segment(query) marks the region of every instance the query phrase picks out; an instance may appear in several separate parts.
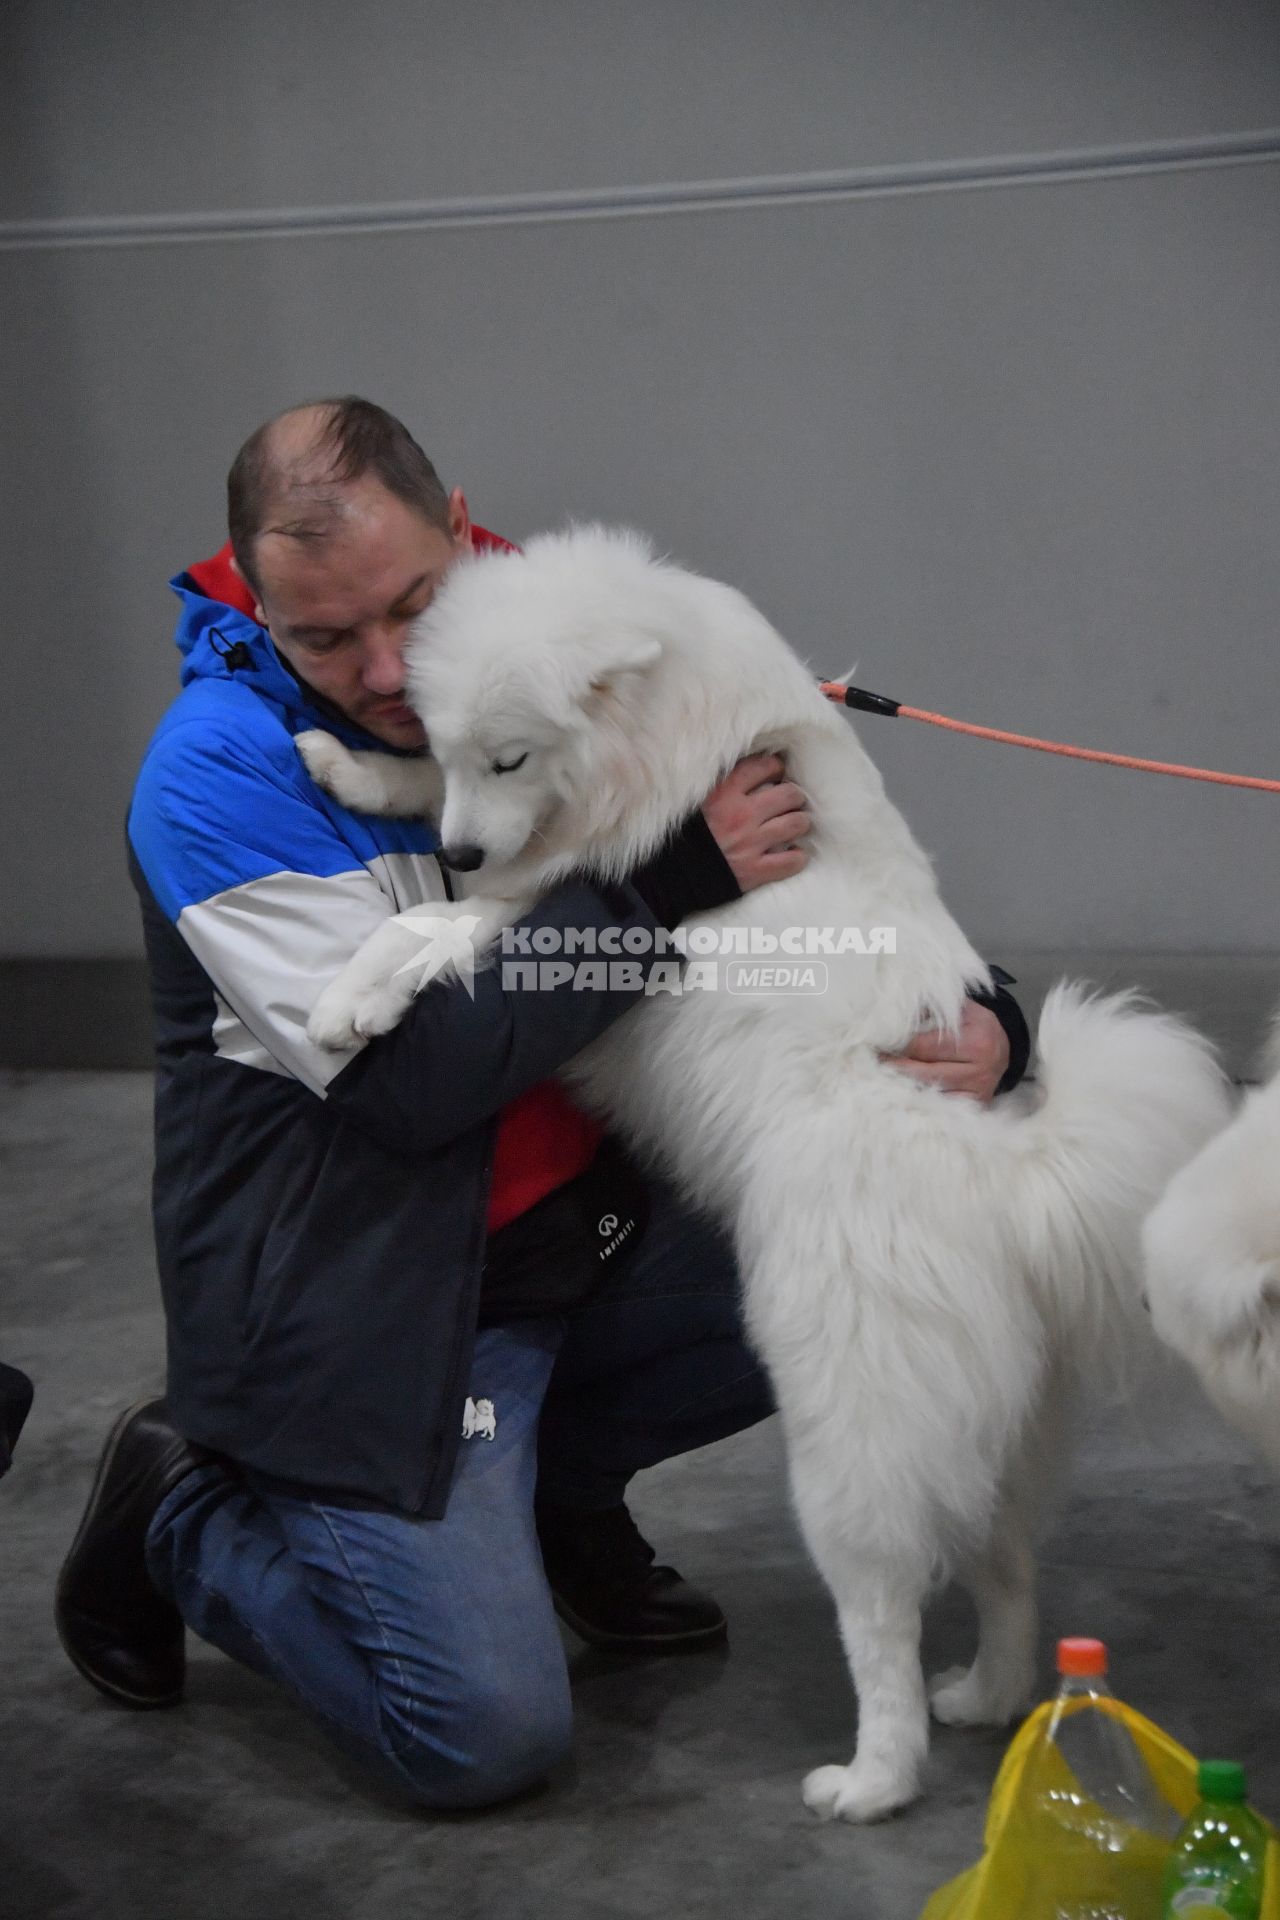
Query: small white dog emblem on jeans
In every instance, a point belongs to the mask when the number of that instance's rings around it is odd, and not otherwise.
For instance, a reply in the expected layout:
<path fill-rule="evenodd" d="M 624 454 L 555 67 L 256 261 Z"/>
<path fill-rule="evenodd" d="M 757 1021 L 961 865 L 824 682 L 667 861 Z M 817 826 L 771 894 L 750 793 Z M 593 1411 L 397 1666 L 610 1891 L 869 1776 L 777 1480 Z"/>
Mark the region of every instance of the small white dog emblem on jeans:
<path fill-rule="evenodd" d="M 496 1415 L 493 1401 L 488 1398 L 473 1399 L 468 1397 L 465 1403 L 463 1413 L 462 1438 L 468 1439 L 478 1435 L 492 1442 L 496 1436 Z"/>

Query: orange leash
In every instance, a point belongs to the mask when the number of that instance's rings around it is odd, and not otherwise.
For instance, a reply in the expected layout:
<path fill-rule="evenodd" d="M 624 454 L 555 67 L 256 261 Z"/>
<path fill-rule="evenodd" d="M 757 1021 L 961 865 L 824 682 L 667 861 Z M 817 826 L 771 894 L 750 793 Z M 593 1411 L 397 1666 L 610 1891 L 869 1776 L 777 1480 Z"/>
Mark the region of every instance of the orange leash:
<path fill-rule="evenodd" d="M 1233 774 L 1089 749 L 969 723 L 897 702 L 887 697 L 835 682 L 822 682 L 821 691 L 836 704 L 893 717 L 904 717 L 980 738 L 1087 761 L 1216 784 L 1280 793 L 1280 780 Z"/>

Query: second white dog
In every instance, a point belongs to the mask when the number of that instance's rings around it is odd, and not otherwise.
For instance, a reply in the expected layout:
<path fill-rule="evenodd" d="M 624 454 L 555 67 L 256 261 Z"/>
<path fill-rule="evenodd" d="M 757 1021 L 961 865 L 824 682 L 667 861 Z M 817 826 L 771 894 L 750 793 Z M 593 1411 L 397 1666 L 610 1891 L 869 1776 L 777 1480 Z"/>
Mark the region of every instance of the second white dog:
<path fill-rule="evenodd" d="M 1247 1094 L 1236 1118 L 1175 1178 L 1144 1228 L 1148 1296 L 1155 1330 L 1193 1366 L 1210 1398 L 1280 1474 L 1280 1019 L 1271 1038 L 1269 1083 Z"/>
<path fill-rule="evenodd" d="M 616 880 L 653 851 L 741 755 L 780 749 L 816 820 L 807 870 L 689 924 L 710 938 L 733 924 L 783 944 L 788 929 L 894 930 L 895 952 L 832 953 L 823 994 L 735 993 L 699 985 L 647 998 L 565 1071 L 581 1096 L 733 1228 L 751 1333 L 776 1385 L 799 1523 L 833 1595 L 860 1707 L 855 1758 L 808 1775 L 804 1798 L 817 1812 L 861 1821 L 885 1814 L 914 1797 L 927 1745 L 928 1708 L 920 1664 L 921 1607 L 933 1581 L 954 1570 L 976 1597 L 980 1637 L 973 1667 L 935 1683 L 933 1711 L 951 1724 L 1005 1722 L 1024 1707 L 1033 1683 L 1036 1621 L 1030 1527 L 1053 1464 L 1069 1377 L 1094 1366 L 1136 1313 L 1139 1223 L 1167 1182 L 1227 1117 L 1222 1081 L 1203 1042 L 1175 1020 L 1064 987 L 1051 993 L 1038 1032 L 1044 1100 L 1032 1113 L 940 1095 L 881 1063 L 928 1022 L 955 1029 L 968 985 L 986 980 L 985 966 L 941 903 L 930 867 L 850 728 L 766 620 L 735 591 L 659 562 L 638 538 L 587 528 L 456 566 L 417 631 L 409 681 L 443 779 L 442 840 L 480 862 L 464 912 L 481 943 L 572 868 Z M 417 943 L 393 920 L 323 995 L 312 1037 L 338 1047 L 395 1024 L 417 983 L 398 969 Z M 435 806 L 419 765 L 373 754 L 356 763 L 325 735 L 301 743 L 312 771 L 350 804 L 402 813 Z"/>

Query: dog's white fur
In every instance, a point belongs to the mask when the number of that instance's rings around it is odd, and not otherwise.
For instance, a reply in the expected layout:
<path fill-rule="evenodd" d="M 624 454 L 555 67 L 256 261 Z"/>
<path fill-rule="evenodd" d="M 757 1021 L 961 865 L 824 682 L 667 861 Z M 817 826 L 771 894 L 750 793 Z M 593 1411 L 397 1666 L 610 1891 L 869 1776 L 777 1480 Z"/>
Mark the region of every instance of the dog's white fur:
<path fill-rule="evenodd" d="M 865 1821 L 913 1798 L 927 1746 L 927 1703 L 919 1656 L 921 1604 L 940 1574 L 956 1571 L 977 1599 L 980 1638 L 974 1666 L 934 1685 L 933 1712 L 953 1724 L 1005 1722 L 1024 1708 L 1034 1681 L 1035 1613 L 1030 1527 L 1056 1456 L 1070 1377 L 1093 1366 L 1136 1315 L 1139 1222 L 1165 1184 L 1226 1118 L 1222 1080 L 1203 1041 L 1173 1019 L 1063 985 L 1050 994 L 1038 1031 L 1044 1098 L 1036 1111 L 945 1096 L 882 1064 L 927 1022 L 955 1029 L 969 984 L 987 980 L 986 967 L 940 902 L 931 869 L 846 721 L 818 692 L 808 670 L 741 594 L 658 561 L 640 538 L 588 527 L 453 569 L 411 648 L 410 690 L 444 775 L 443 843 L 483 849 L 482 889 L 461 904 L 493 929 L 572 868 L 616 879 L 653 851 L 742 754 L 781 749 L 815 819 L 808 868 L 690 926 L 896 928 L 896 953 L 833 958 L 825 995 L 757 997 L 702 991 L 648 998 L 565 1070 L 576 1090 L 734 1230 L 749 1328 L 776 1385 L 800 1526 L 833 1595 L 860 1706 L 856 1757 L 808 1776 L 804 1798 L 820 1814 Z M 392 1025 L 412 989 L 412 976 L 387 979 L 413 945 L 393 927 L 325 993 L 312 1032 L 328 1045 Z M 308 761 L 344 797 L 331 742 Z"/>
<path fill-rule="evenodd" d="M 1246 1095 L 1237 1117 L 1173 1181 L 1143 1229 L 1147 1292 L 1155 1328 L 1194 1368 L 1211 1399 L 1280 1473 L 1280 1018 L 1276 1020 L 1267 1054 L 1268 1082 Z"/>

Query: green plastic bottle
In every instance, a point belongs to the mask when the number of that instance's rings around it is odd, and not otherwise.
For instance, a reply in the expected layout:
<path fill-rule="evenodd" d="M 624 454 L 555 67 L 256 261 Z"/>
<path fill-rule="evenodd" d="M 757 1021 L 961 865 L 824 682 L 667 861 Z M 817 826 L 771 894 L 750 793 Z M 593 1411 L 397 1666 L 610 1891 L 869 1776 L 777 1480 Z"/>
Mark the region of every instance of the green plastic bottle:
<path fill-rule="evenodd" d="M 1245 1769 L 1233 1761 L 1200 1762 L 1197 1779 L 1200 1799 L 1178 1834 L 1164 1879 L 1164 1920 L 1260 1920 L 1267 1840 L 1264 1826 L 1246 1804 Z"/>

